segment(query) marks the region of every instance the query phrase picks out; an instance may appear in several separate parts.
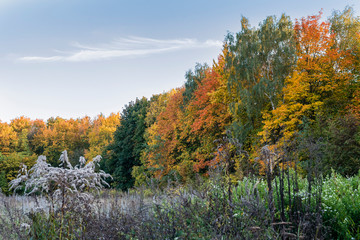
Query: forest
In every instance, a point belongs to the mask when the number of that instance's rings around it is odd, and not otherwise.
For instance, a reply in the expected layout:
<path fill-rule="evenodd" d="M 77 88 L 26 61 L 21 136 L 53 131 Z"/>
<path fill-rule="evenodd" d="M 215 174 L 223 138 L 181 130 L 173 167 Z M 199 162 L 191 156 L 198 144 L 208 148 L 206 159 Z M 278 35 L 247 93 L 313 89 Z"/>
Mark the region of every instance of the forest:
<path fill-rule="evenodd" d="M 74 167 L 82 157 L 93 159 L 98 155 L 103 156 L 98 168 L 111 175 L 106 177 L 107 187 L 123 194 L 139 194 L 137 188 L 145 196 L 166 195 L 165 201 L 155 202 L 155 210 L 140 217 L 134 213 L 119 213 L 122 221 L 112 219 L 112 225 L 123 226 L 114 239 L 158 239 L 162 236 L 166 239 L 255 239 L 360 239 L 360 81 L 360 19 L 349 6 L 342 11 L 334 11 L 327 20 L 321 13 L 292 21 L 288 15 L 266 17 L 257 27 L 251 26 L 247 18 L 242 17 L 240 32 L 226 34 L 221 53 L 212 64 L 198 64 L 185 74 L 186 81 L 183 86 L 147 98 L 143 97 L 130 102 L 122 110 L 107 117 L 101 114 L 94 118 L 64 119 L 59 117 L 42 120 L 32 120 L 24 116 L 14 119 L 10 123 L 0 122 L 0 186 L 4 194 L 11 195 L 10 182 L 17 178 L 20 165 L 24 164 L 30 169 L 36 162 L 39 155 L 45 155 L 48 163 L 59 168 L 62 162 L 60 156 L 66 149 L 69 161 Z M 73 239 L 87 239 L 96 236 L 84 231 L 83 238 L 75 234 Z M 30 234 L 35 234 L 40 229 L 33 227 Z M 88 224 L 101 224 L 93 219 Z M 34 219 L 40 224 L 44 220 Z"/>

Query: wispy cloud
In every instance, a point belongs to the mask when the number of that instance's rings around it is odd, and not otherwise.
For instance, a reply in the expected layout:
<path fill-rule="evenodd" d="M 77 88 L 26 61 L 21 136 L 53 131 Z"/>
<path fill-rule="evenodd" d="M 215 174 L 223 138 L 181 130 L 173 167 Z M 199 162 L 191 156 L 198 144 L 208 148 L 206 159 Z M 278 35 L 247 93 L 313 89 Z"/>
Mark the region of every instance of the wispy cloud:
<path fill-rule="evenodd" d="M 26 56 L 18 59 L 22 61 L 35 62 L 55 62 L 59 61 L 68 62 L 78 62 L 99 60 L 131 56 L 142 56 L 186 49 L 191 49 L 215 47 L 219 47 L 222 45 L 222 41 L 209 40 L 201 42 L 195 39 L 178 39 L 166 40 L 137 37 L 130 37 L 128 38 L 122 38 L 115 40 L 108 44 L 104 44 L 97 46 L 90 46 L 77 43 L 71 44 L 74 50 L 70 52 L 63 52 L 57 51 L 57 55 L 47 57 L 41 56 Z"/>

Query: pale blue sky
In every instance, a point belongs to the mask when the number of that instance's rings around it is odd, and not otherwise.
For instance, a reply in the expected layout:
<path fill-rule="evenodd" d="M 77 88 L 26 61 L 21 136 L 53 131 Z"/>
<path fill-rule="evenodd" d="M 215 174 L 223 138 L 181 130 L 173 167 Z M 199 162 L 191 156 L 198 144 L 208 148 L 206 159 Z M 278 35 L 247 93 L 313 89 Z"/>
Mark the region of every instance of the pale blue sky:
<path fill-rule="evenodd" d="M 352 6 L 360 16 L 360 0 L 354 0 L 305 0 L 301 1 L 251 0 L 224 0 L 220 1 L 204 0 L 157 0 L 0 0 L 0 120 L 5 121 L 24 115 L 33 119 L 38 118 L 46 119 L 52 116 L 71 117 L 75 118 L 87 115 L 93 117 L 101 112 L 107 115 L 111 112 L 121 111 L 124 105 L 137 97 L 150 96 L 182 85 L 185 80 L 184 75 L 186 71 L 194 67 L 197 62 L 211 64 L 221 51 L 221 45 L 227 32 L 236 32 L 240 30 L 240 20 L 242 15 L 248 17 L 254 27 L 267 16 L 285 13 L 293 19 L 317 13 L 322 7 L 327 18 L 334 9 L 343 10 L 346 5 Z"/>

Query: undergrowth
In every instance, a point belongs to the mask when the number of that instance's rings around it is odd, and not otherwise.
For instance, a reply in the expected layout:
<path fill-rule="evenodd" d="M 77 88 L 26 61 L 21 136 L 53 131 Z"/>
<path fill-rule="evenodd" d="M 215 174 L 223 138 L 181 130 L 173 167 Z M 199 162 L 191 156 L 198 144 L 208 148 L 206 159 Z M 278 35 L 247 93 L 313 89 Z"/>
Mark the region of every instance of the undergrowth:
<path fill-rule="evenodd" d="M 66 160 L 66 155 L 62 154 L 66 168 L 57 169 L 45 164 L 45 158 L 39 158 L 38 164 L 14 181 L 21 190 L 21 182 L 25 182 L 25 194 L 31 193 L 29 197 L 5 196 L 0 194 L 0 239 L 360 239 L 360 174 L 347 178 L 333 172 L 329 176 L 323 177 L 318 170 L 319 166 L 316 162 L 302 168 L 302 173 L 283 158 L 277 166 L 273 165 L 276 155 L 266 147 L 263 147 L 259 160 L 265 162 L 264 176 L 255 176 L 250 174 L 235 182 L 229 170 L 231 165 L 224 153 L 221 163 L 210 171 L 208 177 L 197 176 L 189 183 L 185 185 L 175 180 L 166 184 L 150 179 L 147 185 L 127 192 L 105 189 L 101 190 L 104 173 L 97 174 L 93 164 L 73 168 Z M 33 201 L 31 210 L 24 208 L 24 199 Z M 81 178 L 72 177 L 77 170 L 83 174 Z M 49 174 L 48 182 L 42 179 Z M 36 171 L 36 166 L 45 171 Z"/>
<path fill-rule="evenodd" d="M 360 199 L 359 192 L 360 174 L 348 179 L 335 173 L 322 180 L 321 206 L 319 210 L 314 194 L 320 186 L 313 186 L 311 194 L 308 190 L 309 184 L 306 179 L 298 177 L 298 189 L 294 193 L 294 188 L 290 187 L 290 195 L 284 191 L 283 202 L 279 193 L 281 177 L 277 176 L 272 180 L 274 209 L 273 216 L 269 205 L 268 188 L 266 180 L 256 177 L 250 177 L 231 185 L 231 195 L 228 191 L 228 180 L 220 174 L 214 174 L 206 181 L 199 177 L 192 185 L 178 186 L 170 184 L 164 189 L 155 188 L 139 189 L 127 193 L 105 190 L 97 194 L 92 203 L 86 203 L 87 208 L 80 211 L 67 211 L 63 216 L 59 210 L 54 212 L 35 209 L 25 214 L 21 214 L 21 209 L 9 205 L 12 197 L 2 196 L 1 201 L 2 205 L 0 221 L 1 235 L 2 239 L 360 239 Z M 294 177 L 296 173 L 289 171 L 290 180 Z M 283 184 L 288 185 L 287 178 Z M 294 186 L 293 182 L 289 184 Z"/>

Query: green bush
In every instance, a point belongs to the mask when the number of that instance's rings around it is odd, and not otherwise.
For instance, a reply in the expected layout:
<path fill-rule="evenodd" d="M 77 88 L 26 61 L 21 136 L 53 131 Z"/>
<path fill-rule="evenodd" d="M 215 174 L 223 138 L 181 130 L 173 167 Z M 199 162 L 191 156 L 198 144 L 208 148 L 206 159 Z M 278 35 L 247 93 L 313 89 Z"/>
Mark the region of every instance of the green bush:
<path fill-rule="evenodd" d="M 324 225 L 328 227 L 332 239 L 360 239 L 360 174 L 347 178 L 333 172 L 324 182 L 323 185 L 322 197 L 323 219 Z"/>

